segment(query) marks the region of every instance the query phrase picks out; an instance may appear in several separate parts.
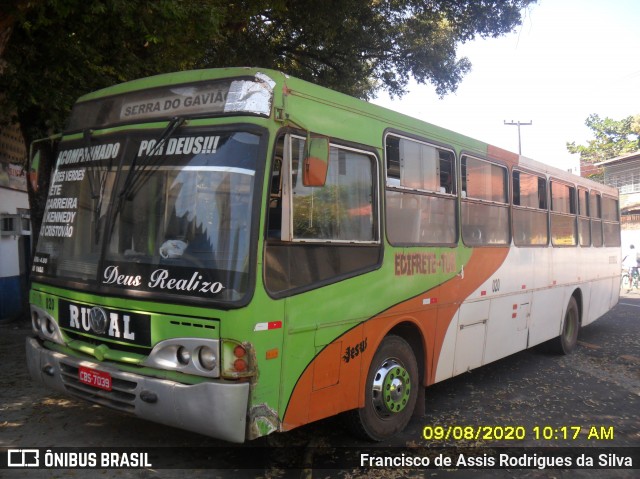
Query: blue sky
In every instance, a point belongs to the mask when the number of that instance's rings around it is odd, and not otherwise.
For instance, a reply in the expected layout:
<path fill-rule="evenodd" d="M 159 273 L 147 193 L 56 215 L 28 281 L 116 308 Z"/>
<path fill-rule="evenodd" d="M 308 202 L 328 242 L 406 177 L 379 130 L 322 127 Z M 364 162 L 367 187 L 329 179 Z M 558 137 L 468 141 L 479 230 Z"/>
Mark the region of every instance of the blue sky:
<path fill-rule="evenodd" d="M 522 126 L 522 155 L 566 169 L 578 164 L 577 156 L 568 153 L 565 145 L 568 140 L 584 144 L 593 136 L 584 123 L 590 113 L 618 120 L 630 115 L 640 114 L 640 2 L 636 0 L 541 0 L 524 12 L 523 24 L 509 35 L 494 39 L 480 39 L 460 46 L 458 55 L 468 57 L 473 66 L 456 91 L 439 100 L 432 86 L 411 84 L 409 93 L 399 99 L 391 100 L 383 93 L 373 102 L 395 110 L 468 135 L 514 152 L 518 151 L 517 127 L 504 125 L 504 121 L 532 122 L 532 126 Z"/>

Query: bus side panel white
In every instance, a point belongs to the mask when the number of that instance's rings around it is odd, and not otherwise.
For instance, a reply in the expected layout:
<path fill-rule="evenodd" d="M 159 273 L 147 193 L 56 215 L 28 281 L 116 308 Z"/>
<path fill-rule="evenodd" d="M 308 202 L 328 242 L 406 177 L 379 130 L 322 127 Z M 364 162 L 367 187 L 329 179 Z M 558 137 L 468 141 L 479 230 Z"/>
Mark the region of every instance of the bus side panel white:
<path fill-rule="evenodd" d="M 487 324 L 489 316 L 490 302 L 485 300 L 462 304 L 458 318 L 458 327 L 456 337 L 456 342 L 454 366 L 454 376 L 483 365 L 484 350 L 486 339 Z"/>
<path fill-rule="evenodd" d="M 612 287 L 611 291 L 612 291 L 610 304 L 609 305 L 609 309 L 613 308 L 619 301 L 620 297 L 620 279 L 617 275 L 612 278 Z"/>
<path fill-rule="evenodd" d="M 547 281 L 547 267 L 541 258 L 546 256 L 548 252 L 540 248 L 525 248 L 511 247 L 507 260 L 496 273 L 500 280 L 498 293 L 506 295 L 491 299 L 490 314 L 487 332 L 487 338 L 484 356 L 484 364 L 497 360 L 527 348 L 528 330 L 531 318 L 531 289 L 538 280 L 543 276 L 542 281 Z"/>
<path fill-rule="evenodd" d="M 550 253 L 549 265 L 551 273 L 550 281 L 552 286 L 561 285 L 574 284 L 580 281 L 581 259 L 579 253 L 579 248 L 573 247 L 554 247 L 549 249 Z"/>
<path fill-rule="evenodd" d="M 591 315 L 591 297 L 593 293 L 593 285 L 592 281 L 586 281 L 586 282 L 578 286 L 582 294 L 582 314 L 581 318 L 582 322 L 581 325 L 583 326 L 589 324 Z"/>
<path fill-rule="evenodd" d="M 605 278 L 603 279 L 592 281 L 592 291 L 589 308 L 589 317 L 585 320 L 583 319 L 583 325 L 589 324 L 605 313 L 610 309 L 612 293 L 612 278 Z M 616 277 L 616 283 L 619 281 Z"/>
<path fill-rule="evenodd" d="M 558 336 L 566 307 L 565 300 L 565 288 L 559 287 L 552 287 L 533 292 L 531 304 L 531 316 L 529 332 L 529 347 L 533 346 Z"/>
<path fill-rule="evenodd" d="M 439 382 L 452 377 L 455 358 L 456 340 L 458 326 L 459 310 L 450 322 L 444 338 L 436 368 L 435 382 Z"/>
<path fill-rule="evenodd" d="M 542 248 L 529 248 L 533 253 L 533 280 L 531 285 L 527 285 L 527 288 L 537 290 L 548 288 L 552 283 L 552 268 L 551 264 L 552 260 L 550 247 L 546 247 Z M 533 297 L 532 300 L 532 304 L 535 304 L 537 298 Z"/>
<path fill-rule="evenodd" d="M 484 356 L 484 365 L 520 351 L 526 349 L 528 333 L 527 329 L 530 309 L 530 293 L 495 298 L 491 300 L 490 318 L 488 322 L 486 346 Z"/>
<path fill-rule="evenodd" d="M 505 271 L 509 271 L 511 278 L 509 282 L 504 285 L 510 285 L 510 292 L 520 292 L 524 290 L 531 290 L 534 286 L 536 277 L 542 273 L 539 263 L 540 259 L 538 257 L 540 249 L 534 248 L 522 248 L 512 247 L 508 257 L 508 262 L 505 262 Z"/>

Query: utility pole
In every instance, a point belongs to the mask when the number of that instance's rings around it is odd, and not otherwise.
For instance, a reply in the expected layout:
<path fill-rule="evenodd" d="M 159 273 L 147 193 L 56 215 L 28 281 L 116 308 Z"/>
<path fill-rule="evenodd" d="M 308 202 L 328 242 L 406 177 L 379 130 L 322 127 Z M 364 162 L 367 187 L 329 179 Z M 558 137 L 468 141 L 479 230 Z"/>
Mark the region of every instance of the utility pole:
<path fill-rule="evenodd" d="M 513 123 L 513 119 L 511 122 L 506 122 L 508 121 L 504 120 L 504 125 L 517 126 L 518 128 L 518 140 L 519 152 L 520 156 L 522 154 L 521 149 L 521 135 L 520 128 L 521 126 L 525 126 L 532 125 L 532 121 L 526 122 L 527 123 L 518 121 Z"/>

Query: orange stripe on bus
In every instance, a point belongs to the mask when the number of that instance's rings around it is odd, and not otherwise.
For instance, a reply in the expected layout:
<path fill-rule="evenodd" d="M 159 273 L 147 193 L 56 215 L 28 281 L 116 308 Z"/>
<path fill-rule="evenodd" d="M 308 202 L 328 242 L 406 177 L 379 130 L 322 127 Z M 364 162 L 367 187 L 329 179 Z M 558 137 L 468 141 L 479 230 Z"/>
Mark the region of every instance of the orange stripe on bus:
<path fill-rule="evenodd" d="M 284 416 L 282 427 L 287 430 L 348 410 L 364 406 L 364 390 L 370 362 L 381 341 L 394 326 L 404 322 L 415 324 L 423 332 L 423 347 L 426 353 L 423 368 L 425 372 L 424 386 L 433 384 L 438 361 L 447 330 L 461 303 L 499 268 L 508 254 L 509 248 L 478 248 L 473 251 L 469 261 L 464 268 L 464 277 L 459 275 L 428 291 L 430 297 L 438 297 L 437 303 L 427 305 L 423 303 L 424 293 L 394 306 L 343 334 L 322 350 L 303 372 L 294 389 Z"/>
<path fill-rule="evenodd" d="M 519 161 L 519 155 L 517 154 L 492 145 L 487 145 L 487 154 L 490 159 L 500 160 L 512 166 L 518 165 Z"/>

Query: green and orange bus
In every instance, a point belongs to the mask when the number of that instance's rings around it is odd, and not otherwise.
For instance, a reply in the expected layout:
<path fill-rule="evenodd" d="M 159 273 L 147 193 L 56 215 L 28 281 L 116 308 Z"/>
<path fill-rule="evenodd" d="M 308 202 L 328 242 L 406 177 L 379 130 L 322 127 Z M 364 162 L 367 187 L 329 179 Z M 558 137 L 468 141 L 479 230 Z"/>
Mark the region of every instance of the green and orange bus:
<path fill-rule="evenodd" d="M 146 419 L 238 443 L 343 413 L 357 434 L 379 441 L 404 429 L 415 410 L 424 409 L 424 387 L 552 339 L 563 354 L 575 348 L 579 328 L 595 320 L 618 302 L 620 276 L 620 226 L 616 190 L 464 136 L 274 71 L 243 67 L 166 74 L 121 84 L 83 96 L 76 103 L 64 132 L 32 145 L 33 161 L 49 154 L 55 165 L 32 272 L 31 309 L 34 335 L 26 341 L 31 377 L 51 388 Z"/>

